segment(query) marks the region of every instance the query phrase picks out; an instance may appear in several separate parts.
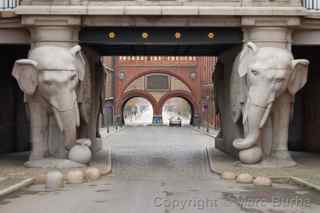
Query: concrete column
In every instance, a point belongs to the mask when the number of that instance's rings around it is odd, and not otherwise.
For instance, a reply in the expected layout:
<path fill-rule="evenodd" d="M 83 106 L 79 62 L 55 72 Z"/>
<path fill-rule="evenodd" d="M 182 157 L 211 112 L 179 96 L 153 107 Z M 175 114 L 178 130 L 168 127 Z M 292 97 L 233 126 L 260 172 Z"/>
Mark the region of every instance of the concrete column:
<path fill-rule="evenodd" d="M 257 17 L 249 16 L 245 16 L 247 17 L 242 17 L 241 22 L 243 33 L 244 42 L 250 41 L 254 42 L 261 47 L 265 46 L 272 47 L 277 47 L 291 49 L 292 38 L 292 30 L 300 25 L 301 21 L 299 17 L 267 17 L 261 16 Z"/>
<path fill-rule="evenodd" d="M 77 44 L 78 44 L 78 37 L 79 29 L 78 27 L 68 26 L 34 26 L 30 28 L 31 36 L 31 47 L 33 48 L 40 45 L 50 45 L 67 47 L 71 47 Z"/>
<path fill-rule="evenodd" d="M 253 42 L 259 46 L 260 47 L 276 47 L 288 49 L 291 49 L 291 29 L 290 29 L 286 27 L 261 27 L 257 26 L 259 27 L 245 27 L 243 28 L 244 38 L 244 43 L 249 41 Z"/>
<path fill-rule="evenodd" d="M 74 16 L 22 16 L 22 24 L 26 26 L 30 30 L 31 36 L 31 48 L 41 45 L 50 45 L 66 47 L 71 47 L 78 44 L 79 40 L 78 36 L 81 23 L 80 17 Z"/>

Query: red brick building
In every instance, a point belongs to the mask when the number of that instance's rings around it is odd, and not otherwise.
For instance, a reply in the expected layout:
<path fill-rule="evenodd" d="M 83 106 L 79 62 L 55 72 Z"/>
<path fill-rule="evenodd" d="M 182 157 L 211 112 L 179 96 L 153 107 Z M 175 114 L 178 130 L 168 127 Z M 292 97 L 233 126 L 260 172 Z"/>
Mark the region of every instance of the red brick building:
<path fill-rule="evenodd" d="M 154 122 L 158 123 L 162 121 L 162 107 L 167 100 L 173 97 L 180 97 L 184 99 L 190 104 L 192 111 L 192 115 L 191 124 L 197 124 L 200 120 L 213 122 L 212 115 L 208 116 L 208 113 L 212 112 L 212 104 L 208 104 L 211 98 L 212 84 L 212 75 L 216 59 L 212 57 L 176 56 L 121 56 L 117 57 L 105 57 L 104 64 L 113 68 L 113 82 L 111 77 L 107 82 L 106 94 L 113 97 L 113 113 L 122 121 L 122 111 L 124 106 L 127 101 L 134 97 L 142 97 L 148 100 L 152 104 L 154 115 Z M 109 84 L 115 84 L 112 86 Z"/>

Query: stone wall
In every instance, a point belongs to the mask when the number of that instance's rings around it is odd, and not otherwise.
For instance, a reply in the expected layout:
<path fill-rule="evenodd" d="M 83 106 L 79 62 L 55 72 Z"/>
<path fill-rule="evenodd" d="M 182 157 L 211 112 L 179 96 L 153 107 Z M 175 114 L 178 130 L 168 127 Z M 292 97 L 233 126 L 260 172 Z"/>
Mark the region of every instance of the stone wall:
<path fill-rule="evenodd" d="M 289 141 L 289 147 L 298 147 L 302 150 L 313 152 L 320 152 L 320 142 L 319 144 L 320 133 L 320 75 L 319 46 L 298 46 L 292 48 L 296 58 L 307 58 L 310 62 L 308 81 L 306 85 L 299 94 L 296 100 L 295 106 L 299 106 L 295 108 L 294 118 L 291 125 Z M 293 128 L 298 127 L 300 128 Z"/>
<path fill-rule="evenodd" d="M 0 136 L 1 140 L 0 147 L 0 153 L 4 153 L 20 151 L 25 151 L 30 148 L 29 137 L 29 124 L 27 118 L 24 101 L 23 94 L 19 88 L 15 79 L 11 76 L 11 72 L 15 59 L 22 58 L 27 56 L 28 47 L 20 45 L 0 45 L 0 65 L 1 69 L 0 76 L 0 94 L 1 98 L 0 105 Z"/>

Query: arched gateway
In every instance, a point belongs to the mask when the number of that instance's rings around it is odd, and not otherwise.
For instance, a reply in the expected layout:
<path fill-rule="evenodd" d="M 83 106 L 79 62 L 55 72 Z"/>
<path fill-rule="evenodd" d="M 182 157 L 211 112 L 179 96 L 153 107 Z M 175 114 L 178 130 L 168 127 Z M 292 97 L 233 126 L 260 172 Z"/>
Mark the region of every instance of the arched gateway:
<path fill-rule="evenodd" d="M 90 1 L 56 1 L 22 0 L 17 7 L 12 16 L 5 19 L 1 18 L 0 27 L 1 62 L 3 73 L 1 80 L 5 86 L 2 102 L 8 104 L 2 107 L 0 137 L 8 142 L 1 151 L 5 152 L 17 149 L 22 151 L 28 142 L 28 138 L 25 133 L 19 132 L 22 124 L 18 122 L 24 103 L 20 101 L 16 101 L 11 97 L 22 97 L 10 74 L 14 64 L 15 59 L 26 58 L 25 49 L 51 46 L 70 50 L 67 54 L 77 59 L 69 63 L 59 59 L 52 67 L 40 67 L 39 70 L 54 70 L 62 64 L 67 66 L 62 68 L 70 71 L 77 70 L 79 61 L 88 62 L 85 68 L 89 71 L 93 86 L 82 91 L 78 96 L 78 103 L 81 111 L 86 107 L 89 112 L 74 120 L 84 122 L 89 119 L 92 124 L 99 106 L 87 106 L 90 98 L 97 100 L 102 98 L 96 92 L 101 90 L 95 68 L 99 63 L 99 58 L 92 55 L 125 55 L 194 56 L 221 56 L 223 70 L 217 79 L 222 87 L 227 87 L 230 67 L 244 42 L 253 41 L 258 47 L 275 47 L 284 49 L 293 50 L 295 56 L 301 55 L 311 61 L 311 73 L 308 78 L 310 84 L 303 93 L 297 94 L 296 105 L 302 104 L 304 99 L 308 100 L 311 106 L 319 105 L 318 94 L 314 92 L 320 79 L 316 72 L 319 66 L 315 56 L 318 51 L 309 47 L 313 45 L 317 48 L 320 44 L 320 35 L 318 15 L 313 11 L 308 11 L 303 3 L 297 0 L 289 1 L 207 1 L 204 6 L 196 0 L 186 1 L 172 1 L 168 7 L 157 1 L 131 1 L 131 5 L 125 5 L 121 2 L 98 1 L 98 6 Z M 293 121 L 292 127 L 297 129 L 294 134 L 297 145 L 303 141 L 307 146 L 307 150 L 320 151 L 320 146 L 314 138 L 320 137 L 315 129 L 320 129 L 320 122 L 311 122 L 306 124 L 308 118 L 319 120 L 319 107 L 298 108 L 293 112 L 300 118 Z M 230 153 L 235 153 L 230 143 L 222 142 L 224 146 L 219 147 Z M 77 44 L 81 45 L 86 55 L 82 58 Z M 34 69 L 37 63 L 28 61 L 28 67 Z M 95 138 L 96 132 L 92 130 L 85 134 Z M 27 87 L 28 92 L 34 92 L 36 87 Z M 20 61 L 17 67 L 26 65 L 26 61 Z M 194 101 L 195 108 L 199 110 L 198 101 Z M 83 81 L 81 73 L 76 80 Z M 196 78 L 190 70 L 190 78 Z M 191 97 L 197 98 L 197 95 L 191 92 Z M 21 79 L 16 73 L 15 77 L 20 81 Z M 25 118 L 23 126 L 28 126 Z M 118 79 L 126 77 L 119 74 Z M 83 93 L 90 90 L 90 95 Z M 224 135 L 226 141 L 229 135 Z M 221 105 L 218 110 L 223 111 Z M 303 125 L 305 128 L 296 128 Z M 230 94 L 226 90 L 224 94 Z"/>

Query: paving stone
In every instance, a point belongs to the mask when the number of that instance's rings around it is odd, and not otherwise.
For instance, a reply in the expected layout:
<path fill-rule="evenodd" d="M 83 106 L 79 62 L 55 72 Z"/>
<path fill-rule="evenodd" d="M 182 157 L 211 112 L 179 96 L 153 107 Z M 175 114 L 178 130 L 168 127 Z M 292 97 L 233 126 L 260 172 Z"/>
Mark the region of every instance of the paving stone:
<path fill-rule="evenodd" d="M 64 185 L 64 179 L 63 174 L 59 171 L 51 171 L 47 173 L 46 178 L 46 190 L 50 191 L 54 191 L 58 189 L 63 187 Z"/>
<path fill-rule="evenodd" d="M 73 184 L 77 184 L 82 183 L 84 182 L 84 178 L 85 176 L 83 171 L 79 169 L 72 169 L 74 170 L 70 170 L 67 174 L 66 178 L 68 183 Z"/>
<path fill-rule="evenodd" d="M 223 172 L 221 176 L 224 180 L 235 180 L 236 178 L 236 174 L 232 172 L 226 171 L 227 172 Z"/>
<path fill-rule="evenodd" d="M 260 186 L 272 186 L 272 180 L 268 177 L 259 176 L 255 178 L 253 182 L 255 184 L 253 185 Z"/>
<path fill-rule="evenodd" d="M 242 183 L 247 184 L 252 183 L 253 179 L 252 175 L 251 175 L 247 173 L 241 173 L 243 174 L 239 174 L 236 180 L 238 183 Z"/>
<path fill-rule="evenodd" d="M 86 169 L 85 173 L 87 180 L 96 180 L 100 178 L 101 177 L 101 173 L 99 169 L 94 167 L 90 167 Z"/>

